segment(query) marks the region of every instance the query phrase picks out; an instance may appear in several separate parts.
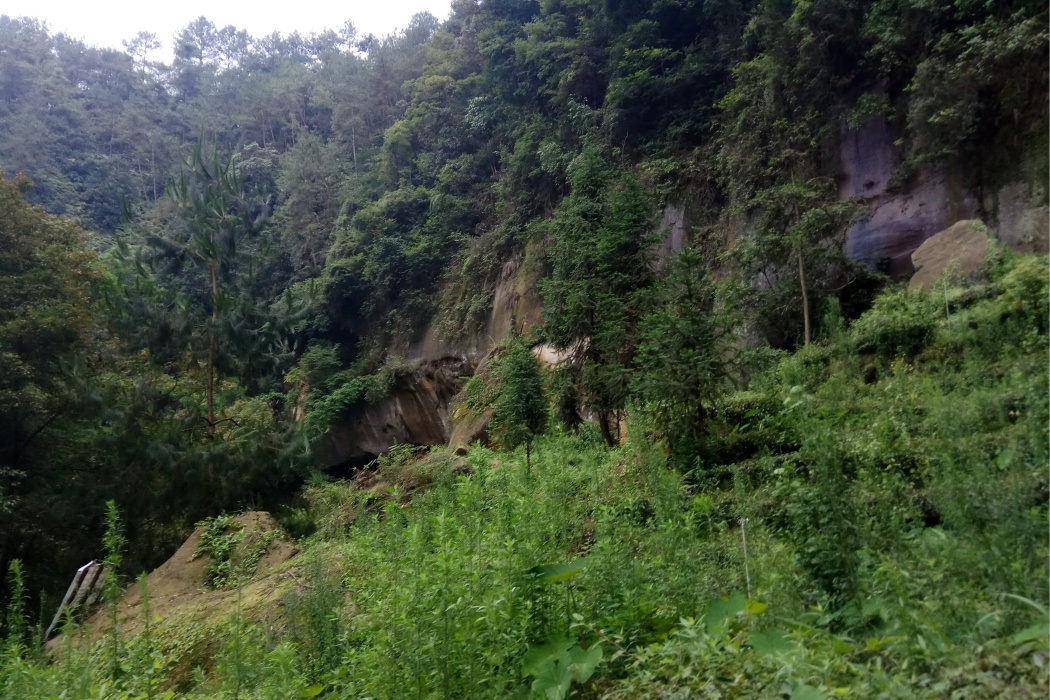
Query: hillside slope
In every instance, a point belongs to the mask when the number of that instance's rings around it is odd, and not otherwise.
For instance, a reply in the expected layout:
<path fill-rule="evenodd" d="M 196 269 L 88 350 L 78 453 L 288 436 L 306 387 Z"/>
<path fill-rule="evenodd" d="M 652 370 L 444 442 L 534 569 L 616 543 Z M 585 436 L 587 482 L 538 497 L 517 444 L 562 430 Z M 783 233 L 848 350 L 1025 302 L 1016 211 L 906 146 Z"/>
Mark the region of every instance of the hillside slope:
<path fill-rule="evenodd" d="M 374 475 L 312 487 L 284 521 L 301 532 L 304 552 L 293 560 L 295 585 L 261 626 L 246 624 L 254 582 L 228 601 L 235 607 L 205 647 L 216 653 L 194 677 L 185 697 L 567 697 L 639 698 L 662 697 L 1040 697 L 1046 693 L 1048 564 L 1047 452 L 1050 405 L 1046 374 L 1048 271 L 1046 258 L 992 256 L 982 281 L 931 293 L 896 288 L 877 298 L 873 309 L 848 326 L 831 317 L 827 340 L 781 356 L 751 387 L 720 402 L 707 452 L 685 474 L 668 469 L 665 449 L 644 424 L 633 423 L 625 447 L 605 449 L 595 431 L 537 439 L 529 471 L 521 453 L 472 448 L 465 464 L 439 450 L 424 459 L 406 446 L 379 460 Z M 104 682 L 109 647 L 46 669 L 9 657 L 1 674 L 4 697 L 50 697 L 66 686 L 71 673 L 95 673 L 97 698 L 119 687 L 126 697 L 143 697 L 169 681 L 141 665 L 138 649 L 147 643 L 160 669 L 174 668 L 198 630 L 159 624 L 152 641 L 128 634 L 119 652 L 124 670 L 113 687 Z M 163 586 L 163 568 L 147 579 Z"/>

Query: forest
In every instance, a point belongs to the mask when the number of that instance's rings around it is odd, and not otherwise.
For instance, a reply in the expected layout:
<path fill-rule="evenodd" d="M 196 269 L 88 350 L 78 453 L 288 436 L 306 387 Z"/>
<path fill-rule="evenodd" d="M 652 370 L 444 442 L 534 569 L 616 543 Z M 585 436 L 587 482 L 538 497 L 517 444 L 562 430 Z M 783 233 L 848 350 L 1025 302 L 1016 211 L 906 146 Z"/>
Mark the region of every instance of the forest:
<path fill-rule="evenodd" d="M 141 32 L 120 51 L 90 46 L 28 18 L 0 17 L 0 699 L 291 698 L 1036 698 L 1050 693 L 1050 121 L 1050 9 L 1034 0 L 455 0 L 446 21 L 424 13 L 390 36 L 360 35 L 350 17 L 339 31 L 258 37 L 199 17 L 169 39 Z M 94 605 L 60 606 L 74 573 L 94 559 L 107 571 Z M 170 64 L 151 58 L 170 43 Z"/>

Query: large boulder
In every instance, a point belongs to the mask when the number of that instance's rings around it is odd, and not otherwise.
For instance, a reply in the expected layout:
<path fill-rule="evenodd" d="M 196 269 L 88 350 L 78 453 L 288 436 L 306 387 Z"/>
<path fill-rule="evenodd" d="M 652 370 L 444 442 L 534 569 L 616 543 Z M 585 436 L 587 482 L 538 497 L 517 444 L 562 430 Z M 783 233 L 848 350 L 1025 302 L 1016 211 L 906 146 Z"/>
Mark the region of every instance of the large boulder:
<path fill-rule="evenodd" d="M 969 277 L 980 271 L 985 265 L 991 240 L 984 225 L 978 220 L 963 220 L 927 239 L 911 256 L 912 263 L 916 271 L 909 282 L 909 289 L 931 289 L 947 268 L 951 267 L 954 274 L 960 277 Z"/>
<path fill-rule="evenodd" d="M 475 413 L 459 409 L 454 413 L 453 426 L 448 446 L 453 447 L 460 445 L 470 445 L 476 442 L 487 444 L 489 439 L 489 425 L 494 411 L 490 408 L 479 413 Z"/>

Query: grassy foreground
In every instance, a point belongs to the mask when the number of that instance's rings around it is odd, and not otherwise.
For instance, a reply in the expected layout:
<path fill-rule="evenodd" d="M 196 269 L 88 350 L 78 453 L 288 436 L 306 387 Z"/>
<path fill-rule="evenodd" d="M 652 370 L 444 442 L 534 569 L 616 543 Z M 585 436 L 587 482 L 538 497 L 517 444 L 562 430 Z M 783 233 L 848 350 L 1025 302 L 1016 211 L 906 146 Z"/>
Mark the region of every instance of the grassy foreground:
<path fill-rule="evenodd" d="M 507 698 L 988 698 L 1045 697 L 1048 691 L 1048 425 L 1047 260 L 1028 257 L 993 263 L 986 283 L 948 289 L 929 294 L 890 290 L 852 326 L 830 317 L 831 338 L 790 355 L 774 358 L 768 372 L 720 403 L 712 436 L 695 462 L 671 470 L 666 450 L 640 421 L 630 424 L 627 445 L 608 451 L 593 433 L 548 435 L 535 441 L 529 471 L 523 453 L 471 449 L 468 467 L 398 449 L 378 464 L 378 487 L 357 490 L 350 482 L 320 484 L 306 490 L 303 507 L 283 519 L 302 544 L 296 585 L 284 594 L 282 611 L 255 625 L 234 609 L 197 669 L 177 674 L 191 646 L 176 629 L 148 625 L 134 638 L 71 647 L 56 664 L 23 636 L 7 640 L 0 672 L 0 698 Z"/>

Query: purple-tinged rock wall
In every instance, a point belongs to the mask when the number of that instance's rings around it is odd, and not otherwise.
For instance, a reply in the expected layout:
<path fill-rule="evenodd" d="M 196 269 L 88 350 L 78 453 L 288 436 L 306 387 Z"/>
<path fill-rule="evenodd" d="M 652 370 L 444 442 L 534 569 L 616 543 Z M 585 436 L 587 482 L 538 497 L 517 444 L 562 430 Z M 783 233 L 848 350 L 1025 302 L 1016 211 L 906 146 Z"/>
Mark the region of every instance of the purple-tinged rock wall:
<path fill-rule="evenodd" d="M 925 240 L 959 220 L 975 217 L 979 209 L 977 199 L 954 184 L 956 179 L 940 169 L 919 172 L 906 187 L 898 190 L 892 186 L 898 171 L 901 149 L 896 145 L 897 135 L 882 118 L 874 118 L 856 129 L 844 127 L 841 137 L 840 162 L 840 198 L 859 200 L 869 207 L 868 215 L 847 232 L 846 252 L 852 258 L 884 271 L 896 279 L 906 279 L 913 271 L 911 255 Z"/>

